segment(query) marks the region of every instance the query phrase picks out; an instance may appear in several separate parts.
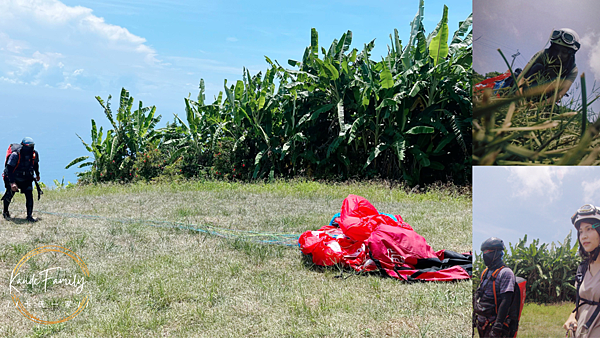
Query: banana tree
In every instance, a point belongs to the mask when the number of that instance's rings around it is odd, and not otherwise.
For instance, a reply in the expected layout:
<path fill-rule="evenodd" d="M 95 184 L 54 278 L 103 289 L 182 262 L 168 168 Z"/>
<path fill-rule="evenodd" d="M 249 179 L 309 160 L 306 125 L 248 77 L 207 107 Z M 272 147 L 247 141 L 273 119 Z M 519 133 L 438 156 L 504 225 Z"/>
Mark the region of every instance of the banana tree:
<path fill-rule="evenodd" d="M 121 92 L 119 109 L 115 117 L 110 106 L 111 95 L 105 103 L 98 95 L 96 98 L 113 128 L 106 132 L 106 138 L 103 140 L 103 128 L 97 129 L 96 123 L 92 118 L 92 126 L 91 133 L 92 141 L 89 145 L 77 134 L 87 151 L 92 153 L 94 160 L 90 162 L 84 162 L 89 156 L 78 157 L 70 162 L 66 167 L 67 169 L 74 165 L 79 164 L 79 168 L 91 166 L 91 172 L 79 175 L 83 178 L 90 178 L 93 182 L 115 180 L 128 180 L 132 178 L 132 166 L 138 153 L 146 152 L 146 147 L 151 144 L 158 135 L 153 129 L 160 120 L 160 115 L 155 118 L 156 107 L 143 107 L 141 100 L 137 111 L 131 112 L 134 99 L 130 96 L 128 91 L 123 88 Z"/>
<path fill-rule="evenodd" d="M 468 179 L 464 173 L 471 157 L 465 130 L 470 127 L 471 105 L 468 93 L 471 47 L 471 32 L 464 38 L 465 33 L 469 30 L 472 22 L 471 15 L 465 21 L 460 23 L 449 46 L 448 42 L 447 7 L 444 7 L 443 16 L 435 30 L 426 39 L 422 22 L 422 13 L 423 3 L 421 0 L 419 11 L 411 24 L 411 35 L 408 43 L 403 49 L 396 30 L 394 37 L 390 36 L 392 45 L 386 58 L 374 68 L 380 71 L 380 94 L 382 98 L 378 103 L 375 116 L 384 116 L 385 126 L 392 126 L 396 128 L 386 128 L 387 132 L 376 134 L 375 142 L 378 146 L 368 159 L 374 159 L 388 149 L 394 153 L 402 170 L 404 179 L 412 185 L 422 181 L 421 171 L 426 168 L 429 174 L 436 171 L 441 174 L 452 173 Z M 448 172 L 444 163 L 457 167 Z M 436 160 L 440 156 L 445 158 Z"/>
<path fill-rule="evenodd" d="M 281 154 L 282 148 L 285 138 L 285 123 L 283 114 L 279 108 L 279 101 L 276 91 L 275 78 L 278 73 L 278 67 L 273 65 L 265 73 L 264 78 L 261 72 L 252 77 L 245 68 L 243 80 L 238 80 L 235 85 L 228 86 L 225 81 L 225 90 L 226 98 L 223 105 L 223 109 L 231 117 L 233 124 L 228 135 L 234 142 L 234 151 L 242 145 L 255 149 L 253 178 L 261 177 L 267 174 L 273 178 L 277 162 L 277 156 Z"/>
<path fill-rule="evenodd" d="M 227 125 L 232 122 L 227 115 L 223 113 L 221 104 L 222 98 L 222 91 L 212 104 L 205 104 L 205 86 L 204 81 L 202 78 L 199 85 L 199 93 L 196 101 L 189 98 L 184 98 L 185 108 L 185 121 L 176 114 L 174 114 L 174 122 L 157 131 L 163 136 L 163 144 L 165 148 L 170 150 L 170 161 L 173 162 L 183 154 L 188 158 L 197 158 L 204 157 L 209 158 L 213 151 L 217 142 L 223 135 L 227 129 Z"/>

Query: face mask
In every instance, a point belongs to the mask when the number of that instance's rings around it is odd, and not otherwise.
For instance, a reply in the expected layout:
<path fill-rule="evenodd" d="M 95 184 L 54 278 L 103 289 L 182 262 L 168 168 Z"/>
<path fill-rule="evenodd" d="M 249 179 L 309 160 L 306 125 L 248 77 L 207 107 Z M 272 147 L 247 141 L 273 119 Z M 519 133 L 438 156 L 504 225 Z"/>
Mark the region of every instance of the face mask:
<path fill-rule="evenodd" d="M 497 252 L 499 251 L 495 251 L 485 254 L 483 254 L 484 264 L 489 267 L 495 265 L 496 262 L 502 261 L 502 256 L 503 258 L 504 253 L 503 251 Z"/>

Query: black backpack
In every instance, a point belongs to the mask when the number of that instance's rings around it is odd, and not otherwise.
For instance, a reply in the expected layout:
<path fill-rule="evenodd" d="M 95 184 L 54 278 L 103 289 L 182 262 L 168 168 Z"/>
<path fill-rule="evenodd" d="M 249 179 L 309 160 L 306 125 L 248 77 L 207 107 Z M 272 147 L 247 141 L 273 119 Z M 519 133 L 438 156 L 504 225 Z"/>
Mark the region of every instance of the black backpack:
<path fill-rule="evenodd" d="M 8 162 L 8 159 L 10 155 L 14 152 L 16 152 L 19 156 L 17 164 L 13 170 L 13 172 L 17 170 L 17 169 L 21 163 L 21 150 L 23 146 L 21 144 L 17 143 L 12 143 L 14 144 L 10 144 L 7 150 L 5 161 L 5 167 Z M 34 150 L 31 158 L 30 159 L 30 163 L 27 164 L 28 170 L 33 170 L 34 166 L 38 159 L 37 151 Z"/>
<path fill-rule="evenodd" d="M 489 277 L 485 277 L 488 271 L 487 267 L 483 272 L 481 281 L 476 293 L 474 301 L 474 313 L 487 317 L 497 314 L 498 305 L 497 296 L 500 292 L 499 287 L 495 282 L 498 275 L 502 269 L 506 268 L 506 266 L 501 266 L 501 267 L 492 272 Z M 525 293 L 526 279 L 516 276 L 513 295 L 507 316 L 507 318 L 504 322 L 505 327 L 504 331 L 507 337 L 516 337 L 520 318 L 525 298 Z M 491 279 L 494 297 L 493 304 L 490 302 L 486 302 L 483 298 L 483 290 L 481 287 L 485 279 Z"/>

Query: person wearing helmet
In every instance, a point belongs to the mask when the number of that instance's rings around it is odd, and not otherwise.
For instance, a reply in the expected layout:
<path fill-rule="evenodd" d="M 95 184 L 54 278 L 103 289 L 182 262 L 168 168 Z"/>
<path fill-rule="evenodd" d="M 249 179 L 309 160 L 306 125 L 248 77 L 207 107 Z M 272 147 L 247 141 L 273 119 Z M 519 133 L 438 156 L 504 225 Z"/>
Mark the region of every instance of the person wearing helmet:
<path fill-rule="evenodd" d="M 39 166 L 39 153 L 34 149 L 35 143 L 30 137 L 25 137 L 22 141 L 20 145 L 11 146 L 12 151 L 6 161 L 3 175 L 6 191 L 2 198 L 4 206 L 3 216 L 6 220 L 10 219 L 9 206 L 13 196 L 19 190 L 25 195 L 26 199 L 27 221 L 32 222 L 38 221 L 32 216 L 33 208 L 33 189 L 32 184 L 34 179 L 40 181 Z"/>
<path fill-rule="evenodd" d="M 562 81 L 557 94 L 556 101 L 559 101 L 567 92 L 577 77 L 578 71 L 575 61 L 575 54 L 580 48 L 580 40 L 578 35 L 574 30 L 567 28 L 554 30 L 550 38 L 550 47 L 540 51 L 533 56 L 526 66 L 518 82 L 519 88 L 525 87 L 552 81 L 559 77 Z M 550 93 L 546 94 L 546 103 L 550 103 L 554 101 L 554 90 Z"/>
<path fill-rule="evenodd" d="M 598 313 L 600 312 L 600 261 L 598 257 L 600 250 L 600 210 L 595 205 L 587 204 L 580 208 L 572 217 L 571 220 L 577 231 L 579 246 L 579 253 L 583 260 L 578 268 L 576 276 L 576 287 L 577 291 L 575 308 L 563 326 L 567 330 L 572 330 L 577 338 L 596 337 L 600 337 L 600 326 Z"/>
<path fill-rule="evenodd" d="M 474 306 L 475 324 L 478 330 L 480 337 L 506 337 L 508 334 L 508 325 L 507 321 L 509 309 L 512 302 L 515 282 L 515 276 L 512 270 L 504 266 L 503 258 L 505 247 L 502 240 L 495 237 L 491 237 L 482 243 L 481 248 L 484 262 L 487 268 L 482 275 L 480 285 L 477 290 L 474 299 Z M 499 294 L 495 295 L 495 290 L 499 290 Z"/>

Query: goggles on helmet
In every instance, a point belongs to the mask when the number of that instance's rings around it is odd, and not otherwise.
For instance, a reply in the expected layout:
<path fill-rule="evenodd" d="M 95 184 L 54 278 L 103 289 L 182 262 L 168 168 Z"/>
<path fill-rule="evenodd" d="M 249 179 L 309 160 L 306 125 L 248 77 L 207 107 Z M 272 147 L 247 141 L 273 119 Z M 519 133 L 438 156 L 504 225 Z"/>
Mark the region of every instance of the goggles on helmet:
<path fill-rule="evenodd" d="M 575 46 L 579 51 L 580 46 L 579 42 L 576 41 L 574 35 L 570 33 L 560 30 L 554 30 L 551 37 L 551 41 L 557 41 L 560 39 L 564 43 L 570 46 Z"/>
<path fill-rule="evenodd" d="M 577 227 L 579 221 L 586 219 L 592 218 L 595 219 L 600 220 L 600 210 L 596 207 L 595 206 L 590 204 L 586 204 L 578 209 L 576 213 L 571 217 L 572 223 L 574 225 Z M 594 228 L 598 227 L 600 225 L 598 224 L 594 224 Z"/>

